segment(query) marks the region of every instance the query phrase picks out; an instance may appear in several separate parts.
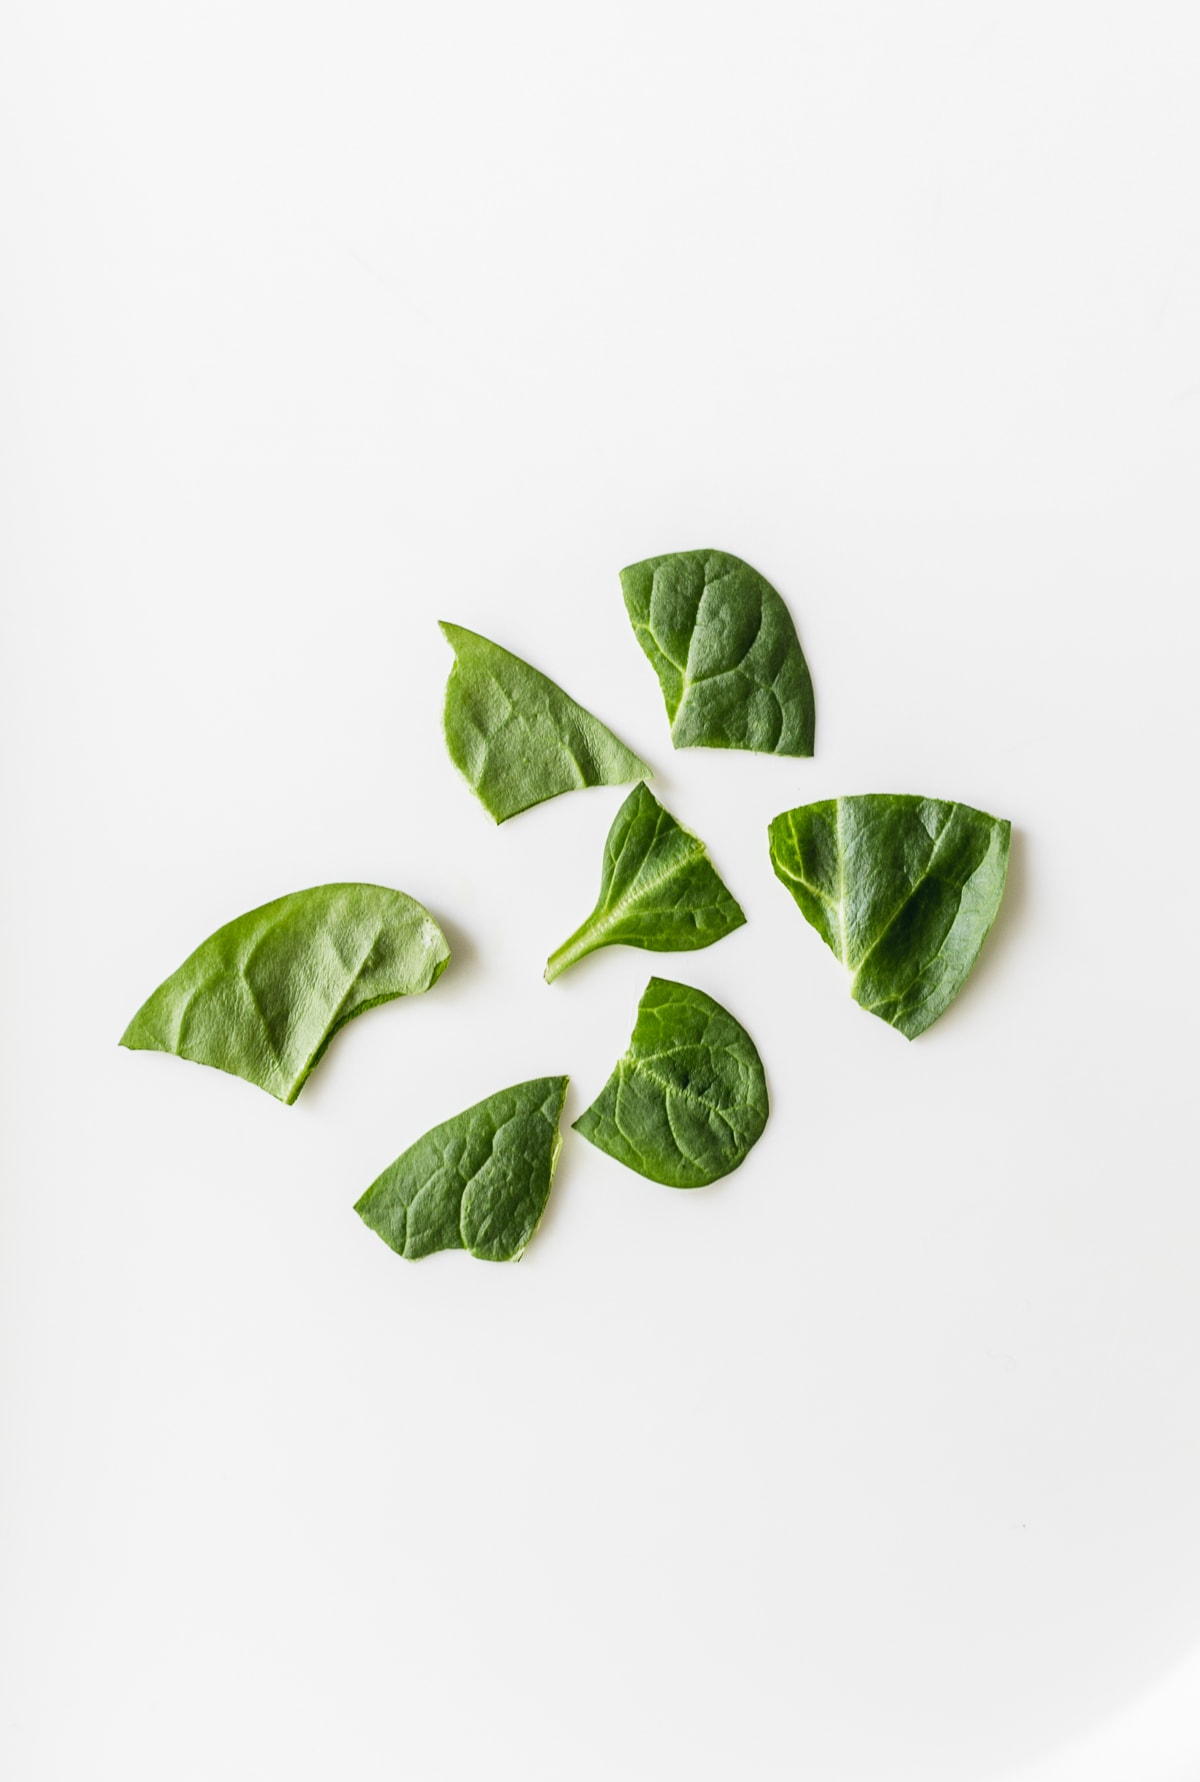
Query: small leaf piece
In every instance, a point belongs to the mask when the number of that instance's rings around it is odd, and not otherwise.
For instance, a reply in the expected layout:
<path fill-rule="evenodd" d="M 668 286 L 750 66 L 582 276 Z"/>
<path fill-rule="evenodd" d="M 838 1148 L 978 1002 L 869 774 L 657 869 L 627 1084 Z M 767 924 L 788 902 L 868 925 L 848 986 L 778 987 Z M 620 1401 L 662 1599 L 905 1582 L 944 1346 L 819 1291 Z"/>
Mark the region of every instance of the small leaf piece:
<path fill-rule="evenodd" d="M 548 1199 L 561 1142 L 558 1126 L 569 1078 L 562 1076 L 531 1080 L 493 1094 L 425 1133 L 390 1165 L 362 1195 L 354 1210 L 399 1255 L 415 1260 L 439 1250 L 464 1249 L 484 1261 L 518 1260 L 537 1228 Z"/>
<path fill-rule="evenodd" d="M 292 1104 L 336 1032 L 357 1015 L 383 1002 L 431 988 L 449 960 L 449 948 L 441 929 L 422 905 L 402 892 L 363 883 L 323 885 L 290 894 L 242 915 L 215 932 L 149 998 L 130 1023 L 120 1043 L 126 1047 L 172 1053 L 246 1079 L 286 1103 Z"/>
<path fill-rule="evenodd" d="M 674 553 L 645 560 L 620 572 L 624 599 L 636 636 L 659 677 L 666 704 L 674 746 L 737 748 L 789 756 L 813 755 L 815 711 L 811 677 L 789 612 L 781 597 L 766 579 L 739 558 L 723 552 L 702 550 Z"/>
<path fill-rule="evenodd" d="M 713 867 L 703 842 L 677 821 L 643 782 L 634 788 L 618 812 L 606 841 L 599 899 L 593 913 L 549 959 L 545 975 L 549 983 L 583 956 L 601 947 L 618 943 L 657 951 L 689 951 L 706 947 L 744 924 L 746 916 Z"/>
<path fill-rule="evenodd" d="M 905 795 L 869 794 L 816 802 L 781 814 L 768 826 L 772 865 L 808 920 L 847 969 L 854 1000 L 913 1040 L 941 1015 L 964 984 L 997 913 L 1005 883 L 1012 825 L 964 804 Z"/>
<path fill-rule="evenodd" d="M 761 1135 L 770 1112 L 761 1058 L 747 1032 L 723 1006 L 695 987 L 653 977 L 640 1002 L 630 1046 L 595 1102 L 574 1122 L 574 1128 L 598 1148 L 647 1178 L 679 1189 L 707 1185 L 739 1167 Z"/>
<path fill-rule="evenodd" d="M 545 675 L 492 641 L 460 626 L 442 622 L 441 628 L 456 655 L 446 688 L 444 727 L 449 755 L 497 824 L 553 796 L 587 786 L 624 783 L 651 776 L 651 770 L 608 729 Z"/>

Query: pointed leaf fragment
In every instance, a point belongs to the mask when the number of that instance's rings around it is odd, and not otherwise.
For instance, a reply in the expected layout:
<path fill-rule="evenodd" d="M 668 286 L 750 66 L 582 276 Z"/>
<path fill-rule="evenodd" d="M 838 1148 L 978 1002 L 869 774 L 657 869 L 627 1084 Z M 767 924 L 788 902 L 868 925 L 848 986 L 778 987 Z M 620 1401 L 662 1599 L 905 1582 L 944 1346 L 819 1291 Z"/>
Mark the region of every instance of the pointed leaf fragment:
<path fill-rule="evenodd" d="M 651 776 L 651 769 L 598 720 L 537 669 L 490 640 L 460 626 L 442 622 L 441 628 L 456 655 L 446 688 L 443 728 L 451 758 L 497 824 L 553 796 L 583 787 L 623 783 Z"/>
<path fill-rule="evenodd" d="M 355 1205 L 361 1219 L 398 1253 L 411 1261 L 444 1249 L 465 1249 L 478 1258 L 493 1261 L 518 1260 L 536 1230 L 548 1199 L 561 1142 L 559 1123 L 569 1078 L 562 1076 L 528 1081 L 495 1093 L 425 1133 L 378 1177 Z"/>

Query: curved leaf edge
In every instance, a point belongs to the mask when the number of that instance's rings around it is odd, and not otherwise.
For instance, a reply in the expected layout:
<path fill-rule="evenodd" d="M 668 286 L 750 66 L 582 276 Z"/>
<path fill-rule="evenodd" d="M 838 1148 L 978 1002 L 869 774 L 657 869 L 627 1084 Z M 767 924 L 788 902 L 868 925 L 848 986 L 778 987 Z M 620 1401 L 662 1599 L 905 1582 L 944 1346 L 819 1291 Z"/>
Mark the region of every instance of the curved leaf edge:
<path fill-rule="evenodd" d="M 409 996 L 412 992 L 398 991 L 393 993 L 369 999 L 344 1015 L 332 1026 L 305 1067 L 301 1076 L 291 1094 L 286 1098 L 276 1098 L 284 1100 L 284 1105 L 293 1105 L 312 1072 L 323 1058 L 333 1039 L 349 1024 L 370 1010 Z M 436 985 L 450 961 L 448 942 L 446 956 L 438 962 L 427 986 L 419 994 L 425 994 Z M 440 925 L 435 923 L 439 933 L 445 938 Z"/>

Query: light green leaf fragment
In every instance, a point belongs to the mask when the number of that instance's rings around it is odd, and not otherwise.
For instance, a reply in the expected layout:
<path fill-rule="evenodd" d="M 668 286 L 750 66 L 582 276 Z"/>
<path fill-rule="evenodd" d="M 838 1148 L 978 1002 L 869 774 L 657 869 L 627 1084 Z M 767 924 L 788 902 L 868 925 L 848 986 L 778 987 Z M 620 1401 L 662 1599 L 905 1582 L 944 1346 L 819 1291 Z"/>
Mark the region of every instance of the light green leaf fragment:
<path fill-rule="evenodd" d="M 719 551 L 705 550 L 674 553 L 645 560 L 620 572 L 626 607 L 637 638 L 661 682 L 675 748 L 700 746 L 743 749 L 789 756 L 812 756 L 814 744 L 815 706 L 810 673 L 788 608 L 769 582 L 741 559 Z"/>
<path fill-rule="evenodd" d="M 559 1124 L 569 1078 L 561 1076 L 531 1080 L 495 1093 L 425 1133 L 379 1176 L 355 1205 L 362 1220 L 399 1254 L 413 1261 L 439 1250 L 464 1249 L 484 1261 L 518 1260 L 536 1230 L 547 1203 L 561 1143 Z"/>
<path fill-rule="evenodd" d="M 600 893 L 596 908 L 578 930 L 550 956 L 545 973 L 548 983 L 589 952 L 616 943 L 652 950 L 687 951 L 706 947 L 744 924 L 746 916 L 713 867 L 703 842 L 678 822 L 643 783 L 634 788 L 617 814 L 605 844 Z"/>
<path fill-rule="evenodd" d="M 781 814 L 769 824 L 771 863 L 805 916 L 848 971 L 853 999 L 913 1040 L 941 1015 L 965 983 L 996 915 L 1004 889 L 1012 825 L 964 804 L 906 795 L 868 794 L 812 803 Z"/>
<path fill-rule="evenodd" d="M 120 1043 L 126 1047 L 172 1053 L 243 1078 L 290 1105 L 337 1031 L 363 1011 L 400 996 L 424 992 L 437 981 L 450 956 L 442 931 L 424 906 L 402 892 L 367 884 L 349 883 L 320 886 L 290 894 L 242 915 L 215 932 L 152 994 L 130 1023 Z"/>
<path fill-rule="evenodd" d="M 651 769 L 598 720 L 537 669 L 490 640 L 460 626 L 442 622 L 441 628 L 456 655 L 446 688 L 444 727 L 449 755 L 497 824 L 553 796 L 583 787 L 625 783 L 653 775 Z"/>
<path fill-rule="evenodd" d="M 641 1000 L 629 1048 L 595 1102 L 574 1123 L 574 1129 L 600 1149 L 645 1177 L 684 1190 L 709 1184 L 738 1167 L 762 1134 L 770 1110 L 761 1058 L 747 1032 L 725 1008 L 701 990 L 671 980 L 652 978 Z"/>

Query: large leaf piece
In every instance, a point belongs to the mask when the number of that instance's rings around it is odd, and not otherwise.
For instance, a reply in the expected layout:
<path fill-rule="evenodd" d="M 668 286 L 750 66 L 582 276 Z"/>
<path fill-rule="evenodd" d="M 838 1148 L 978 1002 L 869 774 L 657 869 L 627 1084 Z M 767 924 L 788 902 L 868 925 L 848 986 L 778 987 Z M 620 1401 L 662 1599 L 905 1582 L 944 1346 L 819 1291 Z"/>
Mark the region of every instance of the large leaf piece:
<path fill-rule="evenodd" d="M 815 714 L 811 677 L 789 611 L 772 585 L 745 562 L 727 553 L 701 549 L 647 559 L 620 572 L 625 603 L 637 638 L 657 673 L 665 699 L 674 746 L 736 748 L 792 756 L 813 754 Z"/>
<path fill-rule="evenodd" d="M 441 628 L 456 655 L 446 688 L 444 727 L 449 755 L 497 824 L 553 796 L 583 787 L 623 783 L 651 776 L 651 769 L 597 719 L 530 664 L 473 631 L 443 621 Z"/>
<path fill-rule="evenodd" d="M 439 1250 L 464 1249 L 484 1261 L 518 1260 L 536 1229 L 548 1199 L 561 1142 L 558 1126 L 569 1078 L 561 1076 L 533 1080 L 499 1091 L 428 1131 L 394 1161 L 363 1194 L 354 1210 L 399 1255 L 414 1260 Z"/>
<path fill-rule="evenodd" d="M 616 816 L 605 845 L 599 900 L 591 915 L 549 959 L 545 975 L 549 983 L 584 955 L 605 946 L 618 943 L 658 951 L 689 951 L 706 947 L 744 924 L 746 916 L 713 867 L 703 842 L 674 819 L 643 782 L 634 788 Z"/>
<path fill-rule="evenodd" d="M 695 1188 L 712 1182 L 738 1167 L 762 1134 L 769 1112 L 765 1077 L 759 1055 L 748 1033 L 724 1007 L 699 989 L 666 979 L 652 978 L 641 1000 L 629 1048 L 596 1100 L 573 1125 L 593 1145 L 648 1178 L 676 1188 Z"/>
<path fill-rule="evenodd" d="M 293 1103 L 335 1033 L 353 1018 L 377 1004 L 430 989 L 449 960 L 449 947 L 441 930 L 422 904 L 401 892 L 365 883 L 324 885 L 284 896 L 235 919 L 210 936 L 150 997 L 131 1021 L 120 1043 L 126 1047 L 172 1053 L 246 1079 L 286 1103 Z"/>
<path fill-rule="evenodd" d="M 769 826 L 773 868 L 806 917 L 848 971 L 853 999 L 913 1040 L 933 1023 L 962 988 L 996 915 L 1004 888 L 1012 825 L 962 803 L 906 795 L 870 794 L 817 802 L 780 814 Z"/>

